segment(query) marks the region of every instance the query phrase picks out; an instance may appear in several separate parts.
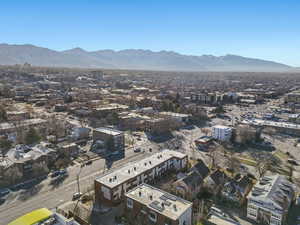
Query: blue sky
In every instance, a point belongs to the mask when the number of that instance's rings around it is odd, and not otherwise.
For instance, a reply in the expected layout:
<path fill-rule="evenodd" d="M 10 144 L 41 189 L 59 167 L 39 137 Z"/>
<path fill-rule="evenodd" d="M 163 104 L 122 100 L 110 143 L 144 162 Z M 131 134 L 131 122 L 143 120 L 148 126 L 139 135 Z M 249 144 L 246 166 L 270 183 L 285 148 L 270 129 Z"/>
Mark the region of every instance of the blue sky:
<path fill-rule="evenodd" d="M 300 66 L 300 0 L 152 0 L 0 0 L 0 43 L 19 44 L 27 43 L 57 50 L 63 50 L 78 47 L 88 50 L 109 49 L 119 50 L 132 48 L 139 49 L 148 49 L 156 51 L 165 50 L 170 50 L 185 54 L 191 54 L 195 55 L 210 54 L 217 55 L 234 54 L 277 61 L 295 66 Z"/>

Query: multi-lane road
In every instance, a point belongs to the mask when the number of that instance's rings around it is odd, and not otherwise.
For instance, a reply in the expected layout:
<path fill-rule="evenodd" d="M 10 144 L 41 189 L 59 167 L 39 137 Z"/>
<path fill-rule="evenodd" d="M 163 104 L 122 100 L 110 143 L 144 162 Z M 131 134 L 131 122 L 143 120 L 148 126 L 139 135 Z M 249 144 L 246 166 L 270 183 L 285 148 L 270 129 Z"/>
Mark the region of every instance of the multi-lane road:
<path fill-rule="evenodd" d="M 29 189 L 16 192 L 11 194 L 10 198 L 4 204 L 0 206 L 0 225 L 6 225 L 10 222 L 18 217 L 38 208 L 44 207 L 52 209 L 63 203 L 71 200 L 74 192 L 77 192 L 77 181 L 76 177 L 80 170 L 80 166 L 79 165 L 68 168 L 68 176 L 59 184 L 53 185 L 51 182 L 52 178 L 50 177 L 44 180 L 40 183 Z M 80 174 L 80 188 L 83 192 L 92 186 L 96 177 L 104 173 L 104 168 L 107 173 L 106 162 L 103 158 L 95 161 L 90 165 L 82 168 Z M 112 170 L 131 161 L 136 161 L 145 157 L 153 153 L 146 152 L 134 153 L 132 149 L 128 151 L 126 151 L 125 158 L 118 161 L 115 161 L 110 169 Z"/>

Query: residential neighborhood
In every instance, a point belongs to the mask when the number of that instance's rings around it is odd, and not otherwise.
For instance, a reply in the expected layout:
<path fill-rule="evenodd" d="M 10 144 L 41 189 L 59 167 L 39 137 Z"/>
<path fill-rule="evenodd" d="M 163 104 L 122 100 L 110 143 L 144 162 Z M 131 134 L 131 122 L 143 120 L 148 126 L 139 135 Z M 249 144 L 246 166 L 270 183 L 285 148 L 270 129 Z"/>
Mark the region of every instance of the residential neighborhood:
<path fill-rule="evenodd" d="M 67 69 L 35 67 L 18 65 L 0 67 L 1 86 L 0 127 L 0 187 L 0 210 L 1 224 L 13 225 L 35 214 L 37 219 L 34 224 L 132 225 L 153 224 L 171 225 L 230 224 L 262 224 L 279 225 L 300 223 L 299 187 L 300 183 L 299 130 L 298 115 L 300 111 L 297 91 L 300 87 L 300 77 L 293 74 L 285 74 L 285 79 L 276 74 L 249 73 L 241 78 L 238 73 L 202 73 L 194 74 L 186 73 L 185 85 L 181 86 L 183 74 L 178 72 L 167 72 Z M 11 215 L 10 210 L 16 211 Z"/>

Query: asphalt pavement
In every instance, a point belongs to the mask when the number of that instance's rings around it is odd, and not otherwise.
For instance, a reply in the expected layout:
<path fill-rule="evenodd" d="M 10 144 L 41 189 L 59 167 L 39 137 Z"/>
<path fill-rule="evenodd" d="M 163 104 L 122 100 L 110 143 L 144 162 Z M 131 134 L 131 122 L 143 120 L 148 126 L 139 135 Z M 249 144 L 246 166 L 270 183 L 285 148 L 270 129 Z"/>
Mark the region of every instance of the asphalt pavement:
<path fill-rule="evenodd" d="M 79 165 L 68 168 L 69 176 L 64 179 L 61 183 L 55 185 L 51 185 L 51 178 L 50 177 L 45 180 L 39 184 L 42 188 L 33 187 L 28 190 L 24 190 L 18 193 L 11 199 L 7 202 L 0 206 L 0 225 L 6 225 L 10 222 L 19 217 L 33 210 L 44 207 L 51 209 L 55 209 L 55 208 L 63 203 L 71 200 L 74 192 L 77 192 L 78 187 L 76 178 L 80 169 Z M 90 165 L 82 168 L 80 175 L 80 188 L 83 192 L 92 186 L 96 177 L 102 174 L 106 163 L 104 159 L 100 159 L 95 161 Z M 126 154 L 126 158 L 114 162 L 111 169 L 118 167 L 127 163 L 131 161 L 136 161 L 145 157 L 151 153 L 135 153 L 131 150 Z"/>

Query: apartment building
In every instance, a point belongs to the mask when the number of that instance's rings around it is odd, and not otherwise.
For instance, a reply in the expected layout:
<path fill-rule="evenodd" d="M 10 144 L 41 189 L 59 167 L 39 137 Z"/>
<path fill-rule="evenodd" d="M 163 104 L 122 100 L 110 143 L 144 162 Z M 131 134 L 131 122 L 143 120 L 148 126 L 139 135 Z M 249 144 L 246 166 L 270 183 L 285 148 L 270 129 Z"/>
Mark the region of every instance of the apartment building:
<path fill-rule="evenodd" d="M 180 123 L 185 123 L 189 121 L 190 115 L 188 114 L 177 113 L 171 112 L 160 112 L 159 115 L 163 117 L 167 118 L 171 120 L 173 120 Z"/>
<path fill-rule="evenodd" d="M 16 132 L 19 130 L 25 131 L 29 129 L 31 127 L 35 127 L 33 128 L 40 130 L 38 131 L 45 130 L 46 130 L 48 123 L 46 120 L 38 118 L 34 118 L 36 119 L 28 119 L 20 121 L 14 122 L 8 122 L 0 123 L 0 134 L 9 134 L 15 132 Z M 41 133 L 43 133 L 42 131 Z"/>
<path fill-rule="evenodd" d="M 24 145 L 18 145 L 14 148 L 10 149 L 6 154 L 5 157 L 0 158 L 0 186 L 5 186 L 12 185 L 19 182 L 23 179 L 30 179 L 44 175 L 48 173 L 49 169 L 48 165 L 54 163 L 57 157 L 56 152 L 54 149 L 48 147 L 48 143 L 43 142 L 39 144 L 31 147 Z"/>
<path fill-rule="evenodd" d="M 129 108 L 128 106 L 119 104 L 110 104 L 106 105 L 100 106 L 95 109 L 94 108 L 93 115 L 100 118 L 101 117 L 105 117 L 110 114 L 113 113 L 120 113 L 120 112 L 128 110 Z"/>
<path fill-rule="evenodd" d="M 95 195 L 96 201 L 110 205 L 118 204 L 123 198 L 124 194 L 135 187 L 139 184 L 146 183 L 150 183 L 154 181 L 157 177 L 160 177 L 167 172 L 173 170 L 180 170 L 186 168 L 188 160 L 187 155 L 176 151 L 168 150 L 164 150 L 154 154 L 144 159 L 134 163 L 131 162 L 119 169 L 103 176 L 99 177 L 95 179 Z"/>
<path fill-rule="evenodd" d="M 192 203 L 183 199 L 168 193 L 164 191 L 146 184 L 142 184 L 125 194 L 125 207 L 124 211 L 126 216 L 133 224 L 140 225 L 154 224 L 161 225 L 192 225 Z"/>
<path fill-rule="evenodd" d="M 247 124 L 258 127 L 271 127 L 275 129 L 279 132 L 280 132 L 292 135 L 300 135 L 300 126 L 299 124 L 284 122 L 278 122 L 267 120 L 257 119 L 254 119 L 250 120 L 243 120 L 242 122 L 243 124 Z"/>
<path fill-rule="evenodd" d="M 292 92 L 287 94 L 286 95 L 284 99 L 285 103 L 300 103 L 300 95 L 299 91 L 294 91 L 296 92 Z"/>
<path fill-rule="evenodd" d="M 194 102 L 199 102 L 205 104 L 209 104 L 214 102 L 215 100 L 216 99 L 214 94 L 210 93 L 205 93 L 193 94 L 195 93 L 191 94 L 191 100 Z"/>
<path fill-rule="evenodd" d="M 221 141 L 229 141 L 231 137 L 232 133 L 232 128 L 225 126 L 221 125 L 217 125 L 212 128 L 212 134 L 213 138 L 214 138 Z"/>
<path fill-rule="evenodd" d="M 7 114 L 7 120 L 10 121 L 20 121 L 25 120 L 30 118 L 30 114 L 28 112 L 24 111 L 8 111 Z"/>
<path fill-rule="evenodd" d="M 284 224 L 288 213 L 289 208 L 291 204 L 294 199 L 295 192 L 295 188 L 293 184 L 289 182 L 285 176 L 279 175 L 273 175 L 271 176 L 266 176 L 260 179 L 249 194 L 248 196 L 247 215 L 248 218 L 258 223 L 273 225 L 280 225 Z"/>
<path fill-rule="evenodd" d="M 102 141 L 107 144 L 108 144 L 109 141 L 112 141 L 112 146 L 108 146 L 110 151 L 120 151 L 120 152 L 124 151 L 125 147 L 125 142 L 124 133 L 121 131 L 109 128 L 103 127 L 101 128 L 97 128 L 93 130 L 93 141 L 101 140 Z"/>
<path fill-rule="evenodd" d="M 204 104 L 210 104 L 223 102 L 224 94 L 222 93 L 197 93 L 199 94 L 192 93 L 190 98 L 192 102 L 196 102 Z"/>

